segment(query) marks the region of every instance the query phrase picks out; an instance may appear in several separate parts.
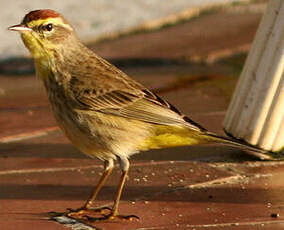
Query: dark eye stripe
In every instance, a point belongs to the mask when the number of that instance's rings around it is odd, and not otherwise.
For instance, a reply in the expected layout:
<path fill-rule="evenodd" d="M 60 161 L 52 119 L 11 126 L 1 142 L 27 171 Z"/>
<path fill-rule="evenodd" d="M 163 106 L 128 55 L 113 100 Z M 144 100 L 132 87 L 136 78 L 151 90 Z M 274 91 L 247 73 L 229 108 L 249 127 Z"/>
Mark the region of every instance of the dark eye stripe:
<path fill-rule="evenodd" d="M 40 28 L 43 26 L 39 25 L 41 26 L 36 26 L 32 27 L 32 30 L 35 31 L 39 31 L 43 28 Z"/>

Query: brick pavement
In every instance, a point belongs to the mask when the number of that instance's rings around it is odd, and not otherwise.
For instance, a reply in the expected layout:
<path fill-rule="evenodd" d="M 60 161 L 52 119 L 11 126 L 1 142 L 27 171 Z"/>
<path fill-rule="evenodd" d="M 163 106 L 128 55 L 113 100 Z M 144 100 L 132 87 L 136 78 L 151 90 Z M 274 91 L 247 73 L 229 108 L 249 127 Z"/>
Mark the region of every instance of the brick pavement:
<path fill-rule="evenodd" d="M 65 220 L 59 219 L 64 225 L 48 219 L 47 212 L 54 211 L 60 212 L 66 209 L 79 207 L 88 197 L 97 181 L 102 169 L 101 161 L 90 159 L 78 152 L 58 130 L 50 112 L 43 89 L 33 76 L 14 76 L 0 75 L 1 87 L 5 93 L 0 99 L 0 122 L 2 129 L 0 137 L 0 229 L 10 230 L 35 229 L 84 229 L 208 229 L 216 230 L 221 229 L 245 230 L 250 229 L 284 229 L 283 162 L 262 162 L 236 149 L 219 146 L 196 146 L 150 151 L 134 156 L 131 161 L 132 165 L 120 208 L 122 213 L 140 215 L 140 221 L 124 222 L 96 223 L 91 227 L 73 224 Z M 169 65 L 124 67 L 124 70 L 170 101 L 187 114 L 210 130 L 222 134 L 222 123 L 231 92 L 236 82 L 239 71 L 235 62 L 227 60 L 209 66 L 184 64 L 180 65 Z M 111 204 L 120 172 L 116 169 L 98 199 L 97 205 Z M 257 24 L 255 19 L 247 23 L 254 23 L 254 30 Z M 240 38 L 235 46 L 243 44 Z"/>

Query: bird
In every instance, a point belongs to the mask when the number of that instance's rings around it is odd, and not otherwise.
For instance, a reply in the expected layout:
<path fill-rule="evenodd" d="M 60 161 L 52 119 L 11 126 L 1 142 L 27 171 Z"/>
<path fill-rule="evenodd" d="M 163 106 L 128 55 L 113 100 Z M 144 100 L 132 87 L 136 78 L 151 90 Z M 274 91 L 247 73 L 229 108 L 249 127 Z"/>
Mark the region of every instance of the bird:
<path fill-rule="evenodd" d="M 98 158 L 104 162 L 104 171 L 91 196 L 82 207 L 75 209 L 68 209 L 64 215 L 77 219 L 85 219 L 97 221 L 104 220 L 139 218 L 134 215 L 121 215 L 118 209 L 122 191 L 126 181 L 130 165 L 129 158 L 134 154 L 153 149 L 193 145 L 208 143 L 217 143 L 234 146 L 250 151 L 263 158 L 267 157 L 262 150 L 239 140 L 221 136 L 207 130 L 182 113 L 171 104 L 136 81 L 85 46 L 78 38 L 74 28 L 62 15 L 52 9 L 41 9 L 31 11 L 25 15 L 21 23 L 7 29 L 20 32 L 22 41 L 33 57 L 37 77 L 43 82 L 56 122 L 73 145 L 83 153 L 93 158 Z M 114 161 L 117 161 L 122 172 L 114 202 L 112 207 L 94 208 L 96 197 L 114 168 Z M 95 218 L 93 214 L 98 212 L 103 215 Z"/>

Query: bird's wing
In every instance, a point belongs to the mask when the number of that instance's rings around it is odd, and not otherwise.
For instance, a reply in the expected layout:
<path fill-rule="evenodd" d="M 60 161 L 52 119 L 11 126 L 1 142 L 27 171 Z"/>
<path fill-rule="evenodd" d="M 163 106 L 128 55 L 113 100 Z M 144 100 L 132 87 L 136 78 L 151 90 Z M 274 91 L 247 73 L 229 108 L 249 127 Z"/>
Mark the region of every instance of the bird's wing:
<path fill-rule="evenodd" d="M 134 119 L 150 123 L 165 125 L 176 125 L 185 126 L 191 129 L 199 131 L 205 131 L 205 129 L 180 113 L 176 108 L 169 103 L 153 93 L 112 65 L 105 60 L 97 56 L 89 61 L 95 61 L 94 68 L 90 70 L 86 67 L 84 74 L 78 73 L 82 78 L 75 77 L 77 73 L 73 73 L 69 83 L 69 89 L 75 102 L 79 107 L 78 109 L 89 112 L 94 111 L 98 111 L 106 114 L 110 114 L 130 119 Z"/>
<path fill-rule="evenodd" d="M 93 111 L 98 111 L 106 114 L 110 114 L 123 117 L 130 119 L 134 119 L 150 123 L 165 125 L 179 125 L 186 126 L 194 130 L 200 131 L 204 131 L 205 129 L 190 119 L 184 116 L 172 105 L 147 89 L 128 88 L 126 89 L 116 89 L 108 90 L 107 92 L 95 93 L 90 89 L 77 91 L 75 95 L 75 100 L 79 103 L 82 110 Z"/>

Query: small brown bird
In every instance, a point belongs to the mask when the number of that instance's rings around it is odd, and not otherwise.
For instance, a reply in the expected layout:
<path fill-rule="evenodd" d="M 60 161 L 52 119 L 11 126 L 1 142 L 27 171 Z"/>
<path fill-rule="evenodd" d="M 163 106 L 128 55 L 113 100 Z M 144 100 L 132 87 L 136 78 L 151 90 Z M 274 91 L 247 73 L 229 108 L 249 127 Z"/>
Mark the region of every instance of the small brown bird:
<path fill-rule="evenodd" d="M 110 214 L 105 214 L 94 220 L 101 220 L 117 218 L 131 219 L 134 215 L 127 216 L 118 214 L 118 205 L 129 168 L 129 157 L 136 153 L 151 149 L 216 142 L 240 147 L 248 150 L 255 151 L 258 156 L 265 157 L 259 149 L 209 132 L 201 126 L 182 114 L 173 106 L 134 80 L 83 45 L 78 39 L 72 26 L 57 12 L 47 9 L 32 11 L 25 16 L 21 24 L 10 27 L 10 30 L 19 31 L 24 43 L 34 58 L 37 76 L 43 81 L 55 117 L 58 124 L 72 143 L 82 152 L 91 157 L 96 157 L 104 161 L 104 172 L 93 194 L 83 207 L 76 210 L 70 210 L 64 214 L 71 217 L 82 219 L 92 216 L 93 212 L 105 210 L 92 208 L 94 200 L 114 167 L 114 160 L 118 160 L 122 173 L 113 207 L 110 210 Z"/>

